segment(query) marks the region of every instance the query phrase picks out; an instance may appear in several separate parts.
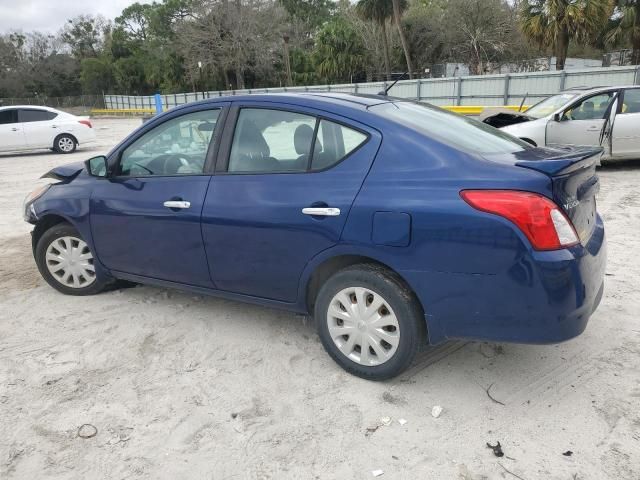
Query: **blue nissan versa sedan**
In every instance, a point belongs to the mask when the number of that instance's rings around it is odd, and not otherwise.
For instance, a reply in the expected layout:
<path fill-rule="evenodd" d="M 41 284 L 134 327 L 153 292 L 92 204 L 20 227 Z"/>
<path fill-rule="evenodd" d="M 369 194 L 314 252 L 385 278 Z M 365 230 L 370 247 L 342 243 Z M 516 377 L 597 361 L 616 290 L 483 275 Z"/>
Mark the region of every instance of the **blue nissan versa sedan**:
<path fill-rule="evenodd" d="M 224 97 L 176 107 L 144 124 L 104 157 L 55 168 L 45 175 L 57 181 L 27 196 L 24 215 L 33 228 L 33 251 L 40 273 L 51 286 L 68 295 L 96 294 L 118 280 L 172 287 L 313 314 L 324 348 L 339 365 L 355 375 L 376 380 L 393 377 L 408 367 L 420 346 L 457 338 L 527 343 L 556 343 L 580 335 L 602 297 L 606 250 L 603 223 L 595 208 L 599 182 L 594 168 L 602 152 L 599 148 L 536 148 L 484 124 L 427 105 L 380 96 L 310 93 Z"/>

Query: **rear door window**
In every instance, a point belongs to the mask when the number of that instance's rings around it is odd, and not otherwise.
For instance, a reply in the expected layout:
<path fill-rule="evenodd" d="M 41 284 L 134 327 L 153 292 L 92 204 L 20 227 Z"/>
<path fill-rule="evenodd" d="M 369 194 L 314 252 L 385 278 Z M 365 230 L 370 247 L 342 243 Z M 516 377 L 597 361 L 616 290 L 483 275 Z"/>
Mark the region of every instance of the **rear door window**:
<path fill-rule="evenodd" d="M 9 110 L 4 110 L 0 111 L 0 125 L 4 124 L 8 124 L 17 123 L 17 118 L 16 112 L 18 112 L 14 109 L 7 109 Z"/>
<path fill-rule="evenodd" d="M 44 121 L 48 121 L 54 119 L 57 115 L 56 113 L 44 110 L 32 109 L 20 109 L 18 112 L 18 119 L 20 123 L 24 123 Z"/>
<path fill-rule="evenodd" d="M 236 173 L 263 172 L 274 173 L 297 172 L 307 171 L 316 123 L 316 117 L 288 111 L 257 108 L 243 108 L 239 113 L 229 160 L 228 171 Z"/>
<path fill-rule="evenodd" d="M 367 135 L 355 129 L 325 119 L 321 119 L 311 115 L 288 111 L 262 108 L 242 108 L 239 113 L 229 159 L 228 172 L 233 173 L 298 173 L 323 170 L 334 166 L 354 151 L 368 139 Z"/>

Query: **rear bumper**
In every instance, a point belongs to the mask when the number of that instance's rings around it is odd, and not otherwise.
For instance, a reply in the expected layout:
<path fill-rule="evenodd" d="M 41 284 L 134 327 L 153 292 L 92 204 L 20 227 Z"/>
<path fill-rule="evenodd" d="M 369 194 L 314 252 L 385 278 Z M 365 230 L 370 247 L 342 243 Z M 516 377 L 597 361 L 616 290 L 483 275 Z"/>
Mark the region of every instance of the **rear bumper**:
<path fill-rule="evenodd" d="M 598 215 L 595 229 L 587 244 L 550 252 L 530 252 L 516 259 L 509 270 L 493 275 L 444 273 L 407 272 L 407 279 L 414 287 L 425 308 L 430 343 L 436 344 L 448 339 L 467 339 L 539 344 L 558 343 L 575 337 L 583 332 L 591 315 L 599 304 L 603 294 L 606 262 L 606 244 L 603 223 Z"/>

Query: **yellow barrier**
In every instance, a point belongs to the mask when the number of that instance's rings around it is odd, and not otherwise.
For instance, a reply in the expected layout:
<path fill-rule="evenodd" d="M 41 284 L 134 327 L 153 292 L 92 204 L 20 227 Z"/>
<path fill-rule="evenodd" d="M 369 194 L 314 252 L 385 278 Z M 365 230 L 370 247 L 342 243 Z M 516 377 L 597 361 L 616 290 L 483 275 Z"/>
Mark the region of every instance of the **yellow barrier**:
<path fill-rule="evenodd" d="M 441 108 L 457 113 L 464 115 L 478 115 L 482 113 L 486 108 L 504 108 L 518 112 L 519 106 L 510 105 L 508 106 L 442 106 Z M 527 110 L 530 106 L 523 106 L 521 111 L 523 112 Z"/>
<path fill-rule="evenodd" d="M 478 115 L 483 112 L 484 109 L 489 108 L 504 108 L 518 112 L 519 106 L 510 105 L 501 107 L 497 106 L 493 107 L 481 106 L 442 106 L 441 108 L 463 115 Z M 93 115 L 107 115 L 130 114 L 154 114 L 156 109 L 150 108 L 138 108 L 136 109 L 93 109 L 89 112 Z M 522 106 L 522 112 L 526 111 L 530 106 Z"/>
<path fill-rule="evenodd" d="M 151 114 L 155 113 L 155 109 L 149 108 L 139 108 L 135 109 L 92 109 L 89 113 L 97 115 L 132 114 Z"/>

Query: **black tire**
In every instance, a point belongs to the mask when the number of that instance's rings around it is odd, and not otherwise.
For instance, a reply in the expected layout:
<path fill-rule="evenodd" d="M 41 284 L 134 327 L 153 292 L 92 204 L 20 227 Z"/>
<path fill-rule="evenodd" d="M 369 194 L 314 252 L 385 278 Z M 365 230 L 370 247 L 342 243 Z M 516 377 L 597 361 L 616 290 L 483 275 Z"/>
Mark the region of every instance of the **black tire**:
<path fill-rule="evenodd" d="M 63 237 L 71 237 L 82 240 L 80 235 L 75 228 L 66 223 L 61 223 L 55 225 L 43 233 L 36 246 L 35 253 L 35 258 L 38 269 L 42 276 L 49 285 L 60 292 L 69 295 L 79 296 L 92 295 L 99 293 L 106 289 L 111 283 L 110 279 L 102 279 L 97 276 L 93 277 L 90 282 L 86 286 L 74 287 L 70 287 L 64 284 L 48 270 L 46 256 L 47 250 L 52 243 Z"/>
<path fill-rule="evenodd" d="M 380 266 L 372 264 L 363 264 L 349 267 L 334 274 L 321 288 L 316 299 L 314 316 L 319 336 L 326 351 L 342 368 L 354 375 L 370 380 L 385 380 L 396 376 L 408 368 L 425 339 L 425 321 L 421 306 L 413 293 L 396 274 Z M 330 317 L 328 311 L 333 298 L 344 289 L 363 287 L 381 296 L 391 309 L 397 320 L 399 332 L 399 340 L 397 348 L 391 357 L 382 364 L 367 366 L 353 360 L 343 353 L 333 340 L 329 332 Z"/>
<path fill-rule="evenodd" d="M 58 153 L 65 154 L 69 154 L 75 152 L 77 145 L 77 141 L 72 135 L 66 134 L 61 134 L 55 138 L 53 146 L 53 150 Z"/>

